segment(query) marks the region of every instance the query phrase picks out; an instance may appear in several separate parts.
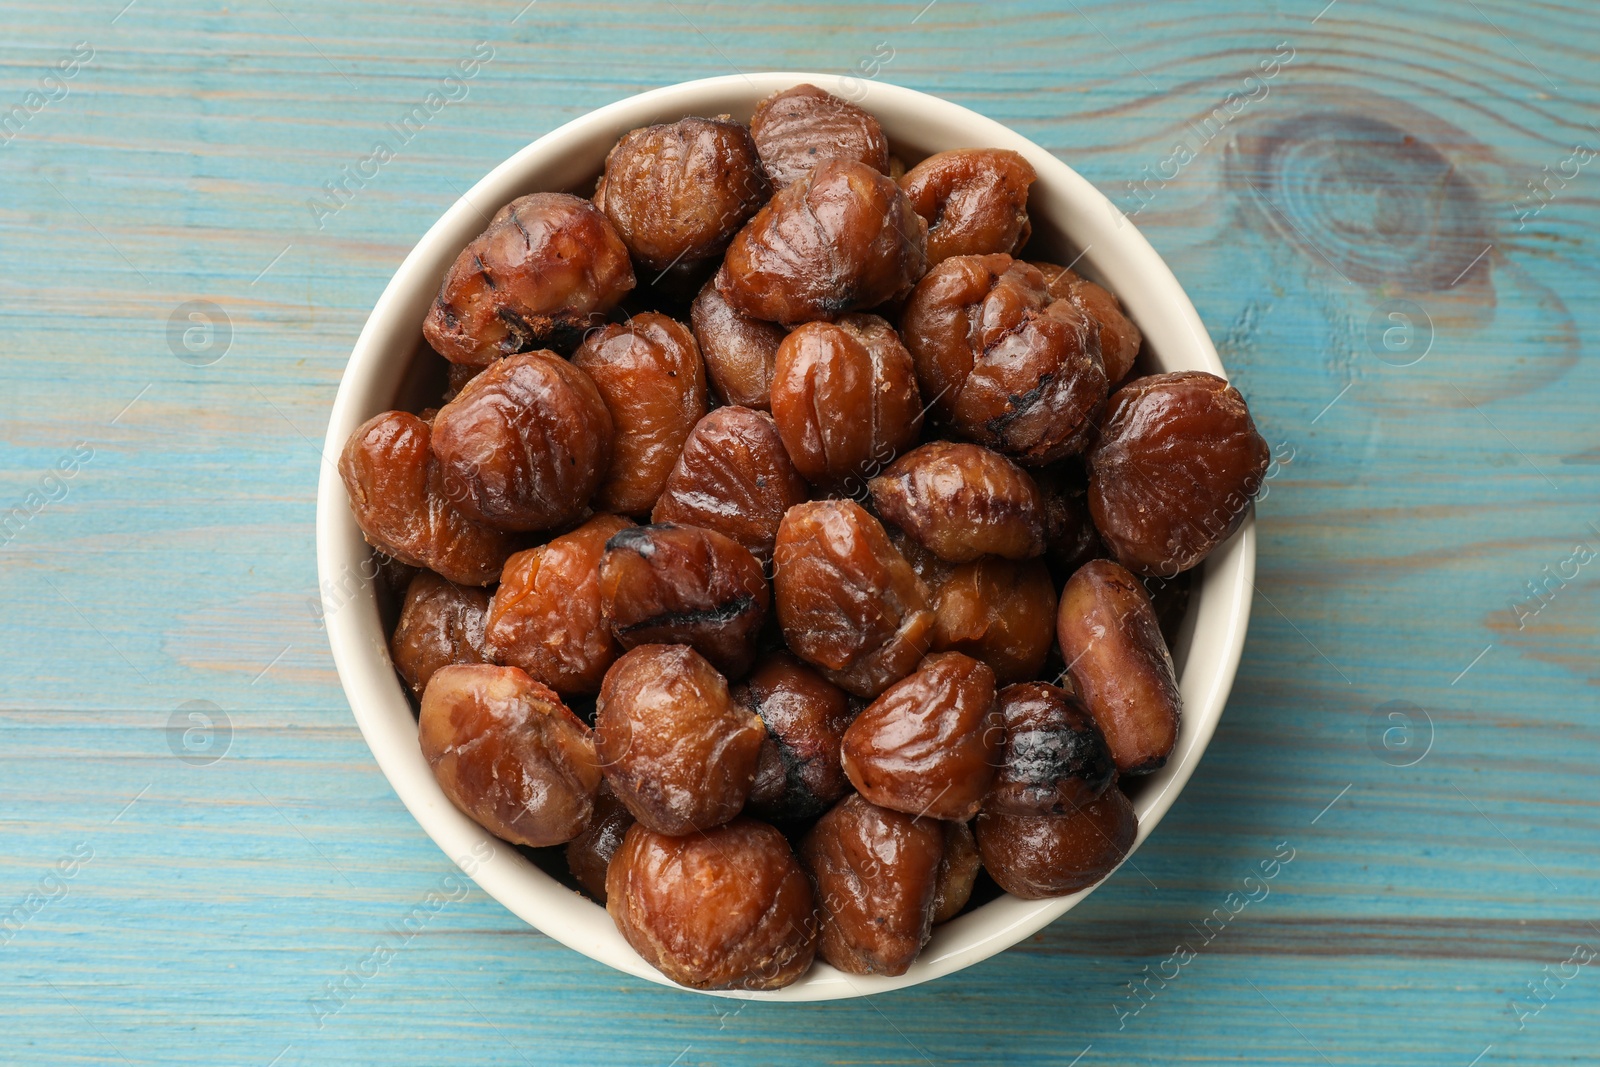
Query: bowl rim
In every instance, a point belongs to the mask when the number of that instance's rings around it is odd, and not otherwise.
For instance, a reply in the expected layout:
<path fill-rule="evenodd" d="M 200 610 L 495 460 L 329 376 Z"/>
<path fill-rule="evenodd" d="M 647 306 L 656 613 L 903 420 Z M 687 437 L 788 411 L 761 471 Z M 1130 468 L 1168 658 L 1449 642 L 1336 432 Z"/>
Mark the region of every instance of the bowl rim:
<path fill-rule="evenodd" d="M 723 997 L 792 1002 L 853 998 L 911 986 L 964 969 L 1017 943 L 1068 911 L 1106 880 L 1069 896 L 1024 902 L 1008 895 L 968 912 L 936 929 L 934 938 L 904 976 L 847 976 L 821 961 L 797 983 L 776 991 L 698 990 L 676 985 L 631 950 L 601 907 L 562 885 L 460 812 L 444 797 L 422 757 L 409 704 L 391 664 L 379 617 L 369 549 L 355 525 L 335 463 L 349 434 L 368 417 L 392 405 L 401 348 L 408 362 L 420 341 L 421 317 L 448 264 L 497 208 L 541 180 L 547 187 L 571 187 L 579 178 L 572 159 L 592 175 L 607 147 L 626 130 L 691 114 L 748 113 L 760 98 L 807 81 L 853 99 L 882 121 L 892 143 L 1009 148 L 1025 156 L 1038 172 L 1032 206 L 1045 199 L 1057 210 L 1047 220 L 1080 254 L 1085 272 L 1109 283 L 1153 343 L 1160 337 L 1156 361 L 1165 369 L 1197 369 L 1227 376 L 1193 304 L 1165 262 L 1126 216 L 1070 166 L 1005 125 L 951 101 L 883 81 L 865 81 L 814 72 L 741 73 L 667 85 L 597 108 L 536 139 L 487 173 L 452 204 L 411 248 L 369 314 L 342 375 L 330 415 L 317 494 L 316 541 L 322 621 L 343 689 L 367 744 L 395 793 L 441 850 L 493 897 L 529 925 L 597 961 L 665 987 Z M 1239 663 L 1251 608 L 1255 564 L 1254 510 L 1201 567 L 1181 643 L 1188 651 L 1179 682 L 1186 706 L 1178 745 L 1163 770 L 1142 779 L 1134 802 L 1139 814 L 1139 830 L 1126 864 L 1168 811 L 1194 772 L 1218 722 Z M 572 178 L 552 186 L 549 174 L 565 167 Z"/>

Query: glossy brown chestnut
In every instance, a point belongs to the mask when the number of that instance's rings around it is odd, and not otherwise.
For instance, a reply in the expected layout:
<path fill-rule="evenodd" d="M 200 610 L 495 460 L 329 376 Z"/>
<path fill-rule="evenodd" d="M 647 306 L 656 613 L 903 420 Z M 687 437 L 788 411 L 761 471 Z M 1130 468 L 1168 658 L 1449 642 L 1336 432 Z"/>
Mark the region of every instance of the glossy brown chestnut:
<path fill-rule="evenodd" d="M 718 292 L 713 281 L 708 281 L 694 300 L 691 310 L 691 324 L 705 364 L 712 390 L 723 403 L 764 410 L 770 409 L 770 389 L 777 350 L 786 334 L 786 330 L 776 324 L 747 316 L 731 307 Z"/>
<path fill-rule="evenodd" d="M 606 670 L 621 652 L 603 616 L 598 569 L 608 538 L 632 525 L 626 518 L 600 514 L 573 531 L 536 548 L 520 552 L 508 559 L 488 611 L 486 643 L 495 662 L 516 667 L 565 696 L 597 693 Z"/>
<path fill-rule="evenodd" d="M 977 817 L 976 835 L 985 870 L 1006 892 L 1023 899 L 1040 899 L 1073 893 L 1095 884 L 1108 875 L 1130 852 L 1138 831 L 1137 815 L 1127 797 L 1118 788 L 1110 788 L 1099 798 L 1064 816 L 1025 816 L 985 810 Z"/>
<path fill-rule="evenodd" d="M 1116 778 L 1116 769 L 1100 729 L 1076 697 L 1060 687 L 1039 681 L 1010 685 L 999 692 L 998 701 L 1005 728 L 1005 743 L 999 772 L 984 803 L 984 810 L 1020 815 L 1065 815 L 1100 797 Z"/>
<path fill-rule="evenodd" d="M 802 84 L 768 97 L 758 104 L 750 126 L 762 160 L 773 181 L 781 187 L 790 184 L 815 167 L 822 159 L 837 158 L 857 161 L 887 175 L 889 168 L 888 140 L 877 120 L 864 110 L 811 84 Z"/>
<path fill-rule="evenodd" d="M 617 533 L 608 541 L 599 569 L 603 614 L 623 648 L 654 644 L 680 644 L 692 646 L 727 676 L 743 676 L 754 660 L 758 635 L 771 603 L 771 594 L 761 563 L 739 543 L 712 530 L 668 523 L 628 528 Z"/>
<path fill-rule="evenodd" d="M 997 684 L 1005 685 L 1038 677 L 1049 654 L 1056 630 L 1056 593 L 1046 564 L 1041 560 L 1020 562 L 987 556 L 956 567 L 934 596 L 935 625 L 932 647 L 937 650 L 962 652 L 984 662 L 995 672 Z"/>
<path fill-rule="evenodd" d="M 446 665 L 490 662 L 485 647 L 485 617 L 490 601 L 489 594 L 483 589 L 457 585 L 429 571 L 421 570 L 408 585 L 398 622 L 389 642 L 391 657 L 397 671 L 416 697 L 420 698 L 434 672 Z"/>
<path fill-rule="evenodd" d="M 868 165 L 830 158 L 778 192 L 733 239 L 716 279 L 716 288 L 730 306 L 752 317 L 792 326 L 874 306 L 906 296 L 926 269 L 926 225 L 894 182 Z"/>
<path fill-rule="evenodd" d="M 593 504 L 599 510 L 643 516 L 654 506 L 692 428 L 708 411 L 703 365 L 693 335 L 686 326 L 656 312 L 642 312 L 622 324 L 612 324 L 590 332 L 570 360 L 591 378 L 610 414 L 613 427 L 612 457 L 608 475 L 597 490 Z"/>
<path fill-rule="evenodd" d="M 1077 693 L 1102 732 L 1118 770 L 1125 775 L 1151 772 L 1164 765 L 1176 742 L 1180 726 L 1182 703 L 1171 659 L 1148 596 L 1140 581 L 1120 565 L 1108 560 L 1094 560 L 1082 567 L 1066 584 L 1061 595 L 1057 621 L 1058 641 Z"/>
<path fill-rule="evenodd" d="M 738 542 L 759 559 L 770 560 L 782 515 L 791 507 L 806 500 L 810 490 L 787 454 L 773 418 L 765 412 L 741 407 L 721 407 L 708 414 L 692 430 L 652 512 L 652 522 L 686 524 L 716 531 Z"/>
<path fill-rule="evenodd" d="M 587 200 L 564 193 L 541 192 L 522 197 L 498 211 L 487 229 L 461 252 L 445 277 L 436 300 L 423 323 L 423 332 L 431 347 L 453 362 L 485 367 L 499 357 L 544 347 L 571 344 L 586 327 L 599 324 L 636 283 L 626 245 L 606 215 Z"/>
<path fill-rule="evenodd" d="M 914 669 L 930 645 L 933 622 L 927 588 L 892 544 L 880 523 L 859 505 L 846 500 L 822 500 L 792 506 L 780 524 L 774 554 L 774 596 L 778 620 L 789 648 L 821 671 L 831 681 L 857 696 L 873 697 Z"/>
<path fill-rule="evenodd" d="M 732 702 L 725 679 L 696 651 L 681 645 L 644 645 L 621 656 L 606 675 L 597 703 L 595 746 L 604 776 L 624 805 L 644 826 L 665 834 L 687 834 L 726 823 L 743 809 L 754 777 L 765 732 L 757 715 Z"/>
<path fill-rule="evenodd" d="M 458 808 L 500 838 L 527 847 L 544 847 L 568 842 L 588 825 L 601 776 L 591 732 L 548 687 L 534 681 L 518 668 L 487 665 L 450 665 L 435 671 L 423 696 L 419 722 L 419 745 L 443 791 Z"/>
<path fill-rule="evenodd" d="M 930 266 L 957 255 L 1016 254 L 1032 234 L 1027 211 L 1028 190 L 1036 177 L 1035 169 L 1018 152 L 1001 149 L 960 149 L 937 153 L 925 159 L 899 180 L 914 208 L 929 223 L 928 252 Z"/>
<path fill-rule="evenodd" d="M 766 731 L 756 777 L 750 793 L 749 811 L 769 819 L 792 821 L 819 816 L 851 789 L 840 762 L 841 739 L 855 713 L 846 694 L 786 651 L 768 655 L 732 694 L 735 701 L 760 716 Z"/>
<path fill-rule="evenodd" d="M 936 879 L 936 887 L 932 922 L 936 926 L 956 917 L 964 909 L 972 894 L 981 865 L 981 859 L 972 829 L 967 822 L 953 821 L 942 821 L 944 848 Z"/>
<path fill-rule="evenodd" d="M 903 975 L 930 936 L 945 836 L 938 822 L 879 807 L 857 794 L 846 797 L 819 820 L 800 844 L 799 858 L 812 877 L 820 925 L 819 952 L 824 960 L 848 974 Z"/>
<path fill-rule="evenodd" d="M 902 315 L 902 337 L 914 360 L 923 394 L 933 399 L 936 412 L 960 435 L 1003 452 L 1028 465 L 1042 465 L 1083 450 L 1092 432 L 1096 410 L 1106 398 L 1107 382 L 1099 351 L 1098 333 L 1086 315 L 1070 301 L 1051 300 L 1039 270 L 1007 255 L 956 256 L 931 269 L 914 289 Z"/>
<path fill-rule="evenodd" d="M 1118 298 L 1101 286 L 1078 275 L 1069 269 L 1048 263 L 1033 263 L 1043 275 L 1052 298 L 1069 300 L 1083 310 L 1099 328 L 1100 351 L 1109 382 L 1114 385 L 1126 377 L 1135 362 L 1142 344 L 1142 333 L 1126 314 Z"/>
<path fill-rule="evenodd" d="M 456 397 L 440 409 L 433 422 L 432 448 L 444 471 L 450 500 L 471 517 L 500 529 L 537 532 L 562 526 L 582 516 L 611 463 L 612 417 L 588 374 L 550 351 L 523 353 L 498 361 L 468 383 Z"/>
<path fill-rule="evenodd" d="M 691 264 L 719 254 L 737 231 L 770 195 L 770 186 L 748 128 L 730 119 L 689 117 L 670 123 L 640 128 L 625 134 L 609 152 L 594 201 L 611 221 L 636 262 L 656 273 L 676 265 Z"/>
<path fill-rule="evenodd" d="M 772 414 L 787 452 L 799 473 L 815 485 L 859 491 L 866 479 L 919 439 L 923 412 L 913 362 L 891 325 L 874 315 L 851 314 L 834 323 L 815 322 L 802 325 L 787 335 L 778 350 L 771 393 Z"/>
<path fill-rule="evenodd" d="M 905 454 L 867 484 L 877 512 L 946 561 L 961 563 L 989 554 L 1019 561 L 1041 555 L 1046 547 L 1043 502 L 1034 480 L 1010 459 L 982 446 L 962 442 L 932 441 Z"/>
<path fill-rule="evenodd" d="M 633 949 L 674 982 L 697 989 L 775 990 L 794 982 L 811 966 L 817 946 L 812 887 L 782 834 L 767 824 L 743 818 L 700 834 L 672 838 L 638 824 L 629 829 L 607 872 L 607 910 Z"/>
<path fill-rule="evenodd" d="M 1269 448 L 1255 426 L 1242 396 L 1222 379 L 1204 372 L 1186 371 L 1138 378 L 1117 391 L 1107 408 L 1099 438 L 1088 456 L 1090 509 L 1102 539 L 1118 561 L 1131 570 L 1169 578 L 1198 564 L 1239 527 L 1262 484 L 1270 459 Z"/>
<path fill-rule="evenodd" d="M 566 845 L 565 856 L 569 871 L 582 889 L 602 905 L 607 903 L 606 880 L 609 864 L 635 819 L 603 780 L 595 797 L 593 816 L 588 826 Z"/>
<path fill-rule="evenodd" d="M 842 740 L 842 765 L 847 776 L 863 796 L 877 805 L 917 816 L 963 821 L 973 818 L 994 779 L 1004 741 L 1003 725 L 995 700 L 995 676 L 988 666 L 962 653 L 949 652 L 929 655 L 915 672 L 888 688 L 851 723 Z"/>
<path fill-rule="evenodd" d="M 352 434 L 341 455 L 338 468 L 347 491 L 353 516 L 368 543 L 402 563 L 431 570 L 450 580 L 465 585 L 484 585 L 495 581 L 506 558 L 517 548 L 511 535 L 483 524 L 453 504 L 447 476 L 430 449 L 431 427 L 416 415 L 399 411 L 383 413 L 367 421 Z"/>

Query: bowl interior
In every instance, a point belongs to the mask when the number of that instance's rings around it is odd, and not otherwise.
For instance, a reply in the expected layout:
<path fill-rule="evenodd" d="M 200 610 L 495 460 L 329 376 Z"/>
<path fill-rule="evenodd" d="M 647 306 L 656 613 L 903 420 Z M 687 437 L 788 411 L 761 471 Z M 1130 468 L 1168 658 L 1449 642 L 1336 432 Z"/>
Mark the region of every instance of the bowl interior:
<path fill-rule="evenodd" d="M 419 359 L 422 321 L 448 266 L 500 206 L 523 194 L 547 189 L 588 193 L 609 147 L 628 129 L 694 114 L 749 118 L 758 100 L 771 93 L 806 81 L 852 99 L 879 118 L 897 154 L 910 165 L 934 151 L 964 147 L 1009 147 L 1029 159 L 1039 176 L 1029 195 L 1035 248 L 1101 282 L 1118 295 L 1145 335 L 1148 372 L 1193 369 L 1225 373 L 1198 315 L 1166 265 L 1133 226 L 1097 190 L 1046 151 L 995 121 L 945 100 L 893 85 L 805 73 L 765 73 L 688 82 L 641 94 L 590 113 L 542 137 L 497 167 L 446 212 L 407 256 L 374 309 L 351 355 L 330 419 L 324 454 L 336 458 L 351 432 L 369 417 L 414 398 L 431 373 Z M 456 810 L 439 789 L 417 745 L 415 719 L 389 659 L 373 576 L 372 556 L 351 516 L 343 484 L 329 462 L 323 468 L 318 496 L 317 536 L 324 619 L 337 669 L 363 735 L 400 798 L 439 846 L 489 893 L 521 918 L 571 948 L 631 974 L 679 989 L 638 957 L 620 936 L 604 909 L 566 887 Z M 1254 570 L 1254 516 L 1195 573 L 1187 615 L 1172 647 L 1186 709 L 1177 747 L 1165 767 L 1129 789 L 1139 816 L 1138 846 L 1162 818 L 1196 766 L 1218 720 L 1238 662 L 1248 618 Z M 729 997 L 798 1001 L 860 996 L 915 984 L 967 967 L 1027 937 L 1076 904 L 1093 889 L 1066 897 L 1034 902 L 1002 896 L 941 926 L 909 972 L 897 977 L 846 975 L 820 961 L 802 980 L 778 992 L 718 992 Z"/>

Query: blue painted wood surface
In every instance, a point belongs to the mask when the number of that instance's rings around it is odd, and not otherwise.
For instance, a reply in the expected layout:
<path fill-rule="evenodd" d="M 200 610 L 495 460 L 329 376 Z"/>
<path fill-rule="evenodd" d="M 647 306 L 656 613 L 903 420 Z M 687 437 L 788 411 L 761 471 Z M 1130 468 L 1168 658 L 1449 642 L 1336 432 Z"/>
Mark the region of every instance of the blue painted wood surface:
<path fill-rule="evenodd" d="M 1598 19 L 1588 0 L 1556 2 L 992 3 L 479 3 L 103 0 L 75 6 L 9 0 L 0 5 L 0 519 L 0 679 L 0 1061 L 10 1064 L 992 1063 L 1589 1064 L 1600 1056 L 1600 824 L 1595 772 L 1600 671 L 1600 365 L 1590 353 L 1600 287 Z M 324 416 L 363 316 L 411 243 L 478 175 L 537 135 L 584 111 L 651 86 L 743 69 L 865 72 L 884 78 L 944 95 L 1017 127 L 1093 179 L 1137 220 L 1189 290 L 1282 462 L 1259 509 L 1261 561 L 1252 630 L 1228 712 L 1200 771 L 1137 863 L 1036 939 L 954 978 L 868 1002 L 792 1007 L 712 1001 L 626 979 L 531 932 L 454 872 L 394 798 L 356 732 L 314 615 L 313 496 Z M 334 213 L 314 204 L 368 155 L 373 138 L 435 91 L 456 96 Z M 1240 907 L 1244 876 L 1292 848 L 1266 896 Z M 479 41 L 494 51 L 462 88 L 444 81 Z"/>

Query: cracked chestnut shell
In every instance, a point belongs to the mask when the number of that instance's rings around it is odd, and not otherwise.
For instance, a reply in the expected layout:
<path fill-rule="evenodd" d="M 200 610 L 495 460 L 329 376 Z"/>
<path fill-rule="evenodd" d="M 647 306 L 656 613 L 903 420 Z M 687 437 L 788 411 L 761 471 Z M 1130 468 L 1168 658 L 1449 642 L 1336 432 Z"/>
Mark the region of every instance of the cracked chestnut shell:
<path fill-rule="evenodd" d="M 891 325 L 875 315 L 851 314 L 834 323 L 814 322 L 799 326 L 785 338 L 778 350 L 771 392 L 772 414 L 786 450 L 800 474 L 815 485 L 860 489 L 862 481 L 918 440 L 922 423 L 922 406 L 912 360 Z"/>
<path fill-rule="evenodd" d="M 799 849 L 800 860 L 812 877 L 820 929 L 818 950 L 823 959 L 845 973 L 895 975 L 905 973 L 931 935 L 940 864 L 944 850 L 944 832 L 938 822 L 879 807 L 853 793 L 824 815 L 804 838 Z"/>
<path fill-rule="evenodd" d="M 986 663 L 994 672 L 1001 685 L 1037 678 L 1043 668 L 1055 637 L 1057 596 L 1047 566 L 1042 560 L 1016 561 L 988 556 L 956 567 L 934 595 L 935 626 L 932 647 L 937 650 L 962 652 Z"/>
<path fill-rule="evenodd" d="M 1126 775 L 1147 773 L 1163 767 L 1176 742 L 1180 727 L 1182 704 L 1171 659 L 1149 597 L 1138 578 L 1110 560 L 1094 560 L 1080 568 L 1062 589 L 1057 620 L 1058 641 L 1077 694 L 1099 727 L 1120 773 Z"/>
<path fill-rule="evenodd" d="M 697 989 L 775 990 L 794 982 L 810 967 L 817 947 L 812 887 L 783 835 L 771 826 L 743 818 L 700 834 L 674 838 L 637 824 L 628 830 L 607 871 L 607 911 L 633 949 L 674 982 Z"/>
<path fill-rule="evenodd" d="M 784 329 L 776 324 L 747 316 L 731 307 L 717 291 L 713 280 L 708 280 L 692 303 L 690 320 L 714 392 L 723 403 L 763 410 L 770 409 L 770 391 L 777 350 L 786 334 Z"/>
<path fill-rule="evenodd" d="M 1130 852 L 1137 834 L 1137 816 L 1128 798 L 1118 788 L 1110 788 L 1099 798 L 1064 816 L 1027 816 L 984 810 L 976 820 L 976 835 L 985 870 L 1007 892 L 1022 899 L 1040 899 L 1073 893 L 1095 884 L 1108 875 Z"/>
<path fill-rule="evenodd" d="M 517 531 L 539 531 L 560 527 L 582 516 L 611 463 L 613 422 L 602 397 L 587 373 L 549 351 L 519 354 L 499 361 L 471 380 L 456 397 L 440 409 L 433 422 L 432 449 L 444 471 L 450 499 L 466 514 L 496 528 Z"/>
<path fill-rule="evenodd" d="M 714 118 L 687 117 L 672 123 L 654 125 L 627 132 L 608 153 L 594 201 L 610 220 L 636 262 L 656 272 L 715 257 L 772 191 L 748 128 L 726 117 Z"/>
<path fill-rule="evenodd" d="M 840 764 L 840 742 L 855 713 L 846 694 L 786 651 L 768 655 L 733 693 L 733 700 L 759 715 L 766 730 L 756 776 L 749 798 L 749 811 L 766 818 L 793 821 L 819 816 L 852 788 Z"/>
<path fill-rule="evenodd" d="M 859 505 L 847 500 L 822 500 L 792 506 L 780 524 L 774 554 L 774 596 L 777 615 L 786 643 L 793 652 L 822 671 L 826 678 L 855 695 L 871 698 L 913 670 L 930 644 L 933 624 L 927 588 L 894 546 L 880 523 Z"/>
<path fill-rule="evenodd" d="M 534 548 L 517 553 L 507 561 L 488 610 L 486 644 L 495 662 L 523 669 L 528 675 L 566 696 L 595 694 L 608 668 L 621 652 L 603 616 L 599 566 L 608 538 L 632 525 L 626 518 L 600 514 L 573 531 Z"/>
<path fill-rule="evenodd" d="M 923 395 L 932 397 L 935 412 L 959 435 L 1002 452 L 1029 466 L 1043 465 L 1084 450 L 1093 430 L 1095 414 L 1107 395 L 1106 373 L 1100 357 L 1098 332 L 1083 311 L 1069 301 L 1051 299 L 1039 270 L 1006 254 L 951 257 L 929 271 L 914 289 L 902 315 L 902 337 L 914 360 Z"/>
<path fill-rule="evenodd" d="M 1134 364 L 1142 344 L 1142 333 L 1126 314 L 1118 298 L 1100 285 L 1080 276 L 1070 269 L 1048 263 L 1033 263 L 1045 279 L 1049 294 L 1056 299 L 1067 299 L 1082 309 L 1099 328 L 1100 351 L 1109 382 L 1114 385 L 1126 377 Z"/>
<path fill-rule="evenodd" d="M 1042 682 L 1028 682 L 1007 686 L 998 693 L 998 703 L 1005 726 L 1005 741 L 999 772 L 984 803 L 984 809 L 1018 815 L 1066 815 L 1101 796 L 1115 780 L 1116 768 L 1098 725 L 1076 697 L 1061 687 Z"/>
<path fill-rule="evenodd" d="M 945 561 L 962 563 L 990 554 L 1020 561 L 1041 555 L 1046 547 L 1043 501 L 1033 478 L 1011 460 L 985 447 L 963 442 L 931 441 L 905 454 L 867 484 L 877 512 Z"/>
<path fill-rule="evenodd" d="M 459 809 L 500 838 L 526 847 L 544 847 L 568 842 L 589 824 L 601 776 L 591 732 L 548 687 L 534 681 L 518 668 L 487 665 L 451 665 L 436 670 L 423 695 L 419 720 L 419 745 L 443 791 Z"/>
<path fill-rule="evenodd" d="M 606 674 L 597 703 L 594 741 L 602 772 L 619 799 L 644 826 L 663 834 L 686 834 L 715 827 L 735 817 L 745 804 L 756 769 L 765 732 L 758 716 L 732 701 L 725 679 L 697 651 L 681 645 L 644 645 L 623 654 Z"/>
<path fill-rule="evenodd" d="M 1138 378 L 1117 390 L 1107 408 L 1099 437 L 1088 457 L 1090 510 L 1103 541 L 1120 564 L 1135 572 L 1169 578 L 1198 564 L 1239 527 L 1262 484 L 1270 459 L 1268 446 L 1255 427 L 1243 397 L 1223 379 L 1205 372 L 1185 371 Z"/>
<path fill-rule="evenodd" d="M 352 514 L 368 543 L 401 563 L 431 570 L 458 584 L 480 586 L 496 580 L 504 561 L 516 549 L 516 541 L 510 534 L 483 524 L 454 504 L 448 477 L 430 447 L 431 427 L 415 414 L 393 411 L 377 415 L 354 430 L 341 455 L 338 467 L 349 498 Z"/>
<path fill-rule="evenodd" d="M 755 657 L 757 639 L 772 600 L 762 565 L 743 546 L 723 535 L 697 527 L 666 523 L 623 529 L 609 539 L 598 570 L 603 613 L 623 648 L 652 644 L 681 644 L 691 646 L 725 674 L 738 677 L 748 670 Z"/>
<path fill-rule="evenodd" d="M 650 517 L 654 523 L 679 523 L 714 530 L 740 543 L 761 561 L 771 559 L 778 527 L 787 509 L 808 499 L 809 487 L 794 467 L 771 415 L 745 407 L 721 407 L 708 414 L 692 429 Z"/>
<path fill-rule="evenodd" d="M 656 312 L 641 312 L 622 324 L 611 324 L 589 333 L 570 361 L 591 378 L 609 413 L 613 428 L 611 460 L 608 473 L 595 494 L 594 506 L 601 510 L 633 515 L 647 515 L 657 500 L 691 429 L 708 411 L 703 366 L 695 339 L 686 326 Z"/>
<path fill-rule="evenodd" d="M 966 822 L 976 814 L 994 778 L 1004 740 L 1003 724 L 996 704 L 995 677 L 990 667 L 960 652 L 930 654 L 915 672 L 893 685 L 857 716 L 845 733 L 842 745 L 842 764 L 847 776 L 863 797 L 880 806 L 918 816 Z"/>
<path fill-rule="evenodd" d="M 752 317 L 794 326 L 903 298 L 926 270 L 926 222 L 918 216 L 896 183 L 870 166 L 831 158 L 778 192 L 734 238 L 716 277 L 716 288 L 730 306 Z"/>
<path fill-rule="evenodd" d="M 416 697 L 421 697 L 430 678 L 441 667 L 452 664 L 473 664 L 490 662 L 485 646 L 485 617 L 490 601 L 489 594 L 483 589 L 457 585 L 427 570 L 421 570 L 409 582 L 397 625 L 389 641 L 391 657 L 397 671 Z"/>
<path fill-rule="evenodd" d="M 940 152 L 927 158 L 898 180 L 919 215 L 928 221 L 928 257 L 931 266 L 957 255 L 1016 254 L 1032 235 L 1027 209 L 1028 190 L 1037 176 L 1031 164 L 1017 152 L 1003 149 L 970 148 Z"/>
<path fill-rule="evenodd" d="M 581 888 L 603 906 L 607 903 L 606 880 L 609 864 L 635 820 L 606 782 L 602 781 L 596 794 L 592 819 L 587 827 L 566 845 L 565 856 L 570 871 Z"/>
<path fill-rule="evenodd" d="M 852 159 L 887 175 L 890 166 L 888 141 L 878 121 L 868 112 L 811 84 L 802 84 L 767 97 L 759 103 L 751 120 L 751 133 L 769 175 L 778 186 L 785 186 L 800 178 L 826 158 Z"/>
<path fill-rule="evenodd" d="M 542 192 L 518 198 L 497 212 L 487 229 L 462 251 L 445 276 L 438 295 L 423 324 L 423 335 L 434 349 L 454 363 L 484 366 L 503 356 L 549 346 L 563 346 L 576 340 L 586 327 L 598 325 L 636 283 L 626 244 L 603 212 L 588 201 L 570 194 Z"/>

